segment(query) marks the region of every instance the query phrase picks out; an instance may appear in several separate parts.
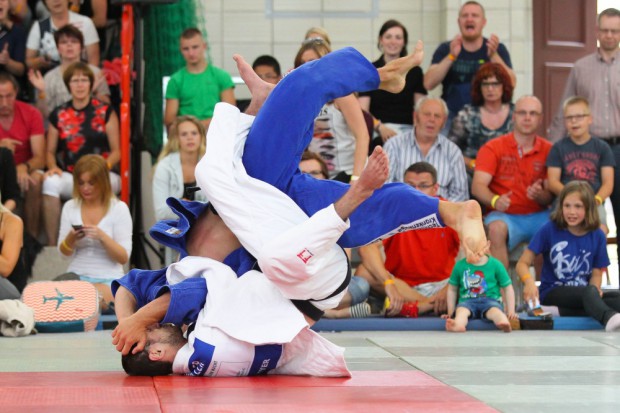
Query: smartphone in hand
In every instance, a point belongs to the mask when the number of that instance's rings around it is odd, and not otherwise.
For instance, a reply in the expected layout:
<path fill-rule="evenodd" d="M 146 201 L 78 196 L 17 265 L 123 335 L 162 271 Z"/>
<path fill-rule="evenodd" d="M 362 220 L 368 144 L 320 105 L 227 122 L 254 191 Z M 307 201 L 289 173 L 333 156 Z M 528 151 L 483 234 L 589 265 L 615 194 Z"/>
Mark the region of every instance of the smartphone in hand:
<path fill-rule="evenodd" d="M 81 230 L 83 229 L 83 225 L 72 225 L 73 228 L 76 232 Z"/>

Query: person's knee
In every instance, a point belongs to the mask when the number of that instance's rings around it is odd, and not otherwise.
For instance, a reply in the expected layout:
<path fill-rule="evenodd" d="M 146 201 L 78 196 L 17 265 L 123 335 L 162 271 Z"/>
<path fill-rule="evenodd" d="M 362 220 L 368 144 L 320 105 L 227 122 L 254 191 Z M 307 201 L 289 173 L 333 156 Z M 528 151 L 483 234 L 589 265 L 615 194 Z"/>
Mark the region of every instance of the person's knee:
<path fill-rule="evenodd" d="M 42 187 L 42 193 L 47 196 L 55 198 L 60 198 L 61 184 L 61 179 L 58 175 L 54 175 L 48 177 L 43 180 Z"/>
<path fill-rule="evenodd" d="M 489 239 L 493 242 L 506 244 L 508 237 L 508 227 L 506 223 L 500 220 L 491 222 L 488 226 Z"/>

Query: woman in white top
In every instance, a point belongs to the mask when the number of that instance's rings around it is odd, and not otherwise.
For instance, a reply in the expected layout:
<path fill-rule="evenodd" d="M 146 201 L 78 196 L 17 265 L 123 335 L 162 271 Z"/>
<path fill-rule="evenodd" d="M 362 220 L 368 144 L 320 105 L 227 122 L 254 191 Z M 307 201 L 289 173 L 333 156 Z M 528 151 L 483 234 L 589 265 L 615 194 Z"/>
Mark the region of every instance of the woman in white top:
<path fill-rule="evenodd" d="M 313 152 L 319 153 L 328 165 L 329 178 L 345 182 L 353 181 L 357 179 L 364 168 L 369 150 L 369 133 L 360 104 L 353 93 L 330 102 L 323 107 L 315 120 L 314 136 L 309 148 Z M 329 45 L 322 38 L 314 38 L 304 42 L 299 50 L 295 59 L 295 67 L 320 58 L 331 51 Z"/>
<path fill-rule="evenodd" d="M 160 154 L 155 169 L 153 181 L 153 200 L 156 220 L 171 219 L 177 218 L 165 202 L 168 197 L 180 198 L 207 202 L 204 193 L 200 190 L 195 193 L 192 189 L 197 185 L 194 171 L 198 162 L 205 153 L 206 143 L 206 131 L 200 121 L 194 116 L 185 115 L 177 117 L 171 126 L 167 142 Z"/>
<path fill-rule="evenodd" d="M 66 203 L 62 210 L 58 249 L 63 255 L 72 258 L 67 272 L 76 273 L 80 279 L 94 283 L 103 299 L 102 309 L 106 309 L 109 303 L 113 301 L 110 285 L 113 280 L 124 275 L 123 265 L 128 262 L 132 248 L 132 219 L 127 205 L 116 198 L 112 191 L 106 162 L 100 155 L 83 155 L 76 164 L 74 170 L 73 198 Z"/>

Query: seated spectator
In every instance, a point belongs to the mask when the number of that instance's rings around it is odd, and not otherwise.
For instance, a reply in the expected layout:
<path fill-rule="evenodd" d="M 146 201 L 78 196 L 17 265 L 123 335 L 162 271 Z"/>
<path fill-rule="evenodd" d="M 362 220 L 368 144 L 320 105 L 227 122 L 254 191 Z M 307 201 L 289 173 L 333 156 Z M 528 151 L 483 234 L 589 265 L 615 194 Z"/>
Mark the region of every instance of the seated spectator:
<path fill-rule="evenodd" d="M 509 319 L 518 320 L 515 310 L 515 295 L 511 279 L 503 265 L 493 257 L 485 255 L 477 263 L 469 263 L 463 258 L 456 263 L 449 280 L 448 295 L 448 313 L 443 317 L 446 321 L 446 330 L 452 332 L 465 332 L 467 324 L 469 319 L 486 319 L 492 321 L 497 328 L 505 332 L 511 332 L 511 325 Z"/>
<path fill-rule="evenodd" d="M 549 221 L 536 233 L 520 258 L 516 268 L 519 276 L 524 285 L 524 301 L 539 302 L 547 306 L 557 306 L 560 316 L 570 316 L 586 314 L 601 323 L 607 332 L 620 331 L 620 290 L 601 290 L 602 276 L 603 270 L 610 264 L 605 234 L 600 230 L 600 222 L 596 209 L 595 195 L 590 184 L 583 181 L 573 181 L 566 184 L 561 190 L 558 201 Z M 540 291 L 537 287 L 529 269 L 534 259 L 539 253 L 543 258 Z"/>
<path fill-rule="evenodd" d="M 6 208 L 4 205 L 0 204 L 0 300 L 5 299 L 19 299 L 27 281 L 27 276 L 23 262 L 20 258 L 23 240 L 23 224 L 21 219 Z"/>
<path fill-rule="evenodd" d="M 132 221 L 128 206 L 116 198 L 112 191 L 109 179 L 109 173 L 106 160 L 98 155 L 83 155 L 75 165 L 73 172 L 73 198 L 63 205 L 59 237 L 61 241 L 58 246 L 60 253 L 72 259 L 67 271 L 75 276 L 61 276 L 60 279 L 77 278 L 93 283 L 97 288 L 102 298 L 102 310 L 106 309 L 113 300 L 110 287 L 112 281 L 124 275 L 123 265 L 127 263 L 132 249 Z"/>
<path fill-rule="evenodd" d="M 267 55 L 261 55 L 255 59 L 252 65 L 253 70 L 257 73 L 260 78 L 269 83 L 273 84 L 277 84 L 282 78 L 281 72 L 281 68 L 279 63 L 273 56 Z"/>
<path fill-rule="evenodd" d="M 469 200 L 469 195 L 467 177 L 462 153 L 457 146 L 440 133 L 447 117 L 447 106 L 441 98 L 431 97 L 424 97 L 417 102 L 414 114 L 414 129 L 390 139 L 384 146 L 390 161 L 390 175 L 389 182 L 402 182 L 406 170 L 411 164 L 422 161 L 429 162 L 437 171 L 437 181 L 439 185 L 438 195 L 452 202 Z"/>
<path fill-rule="evenodd" d="M 472 177 L 475 167 L 475 161 L 479 148 L 490 139 L 509 133 L 513 128 L 513 116 L 514 106 L 511 102 L 514 87 L 508 73 L 500 63 L 487 62 L 479 68 L 473 80 L 471 89 L 472 103 L 464 106 L 453 120 L 448 137 L 451 141 L 457 144 L 463 153 L 467 171 Z"/>
<path fill-rule="evenodd" d="M 17 206 L 20 194 L 20 190 L 17 181 L 16 169 L 11 151 L 9 149 L 0 147 L 0 182 L 1 204 L 9 211 L 13 212 Z"/>
<path fill-rule="evenodd" d="M 326 310 L 324 316 L 327 318 L 362 318 L 370 315 L 370 305 L 366 303 L 369 293 L 369 284 L 364 278 L 356 276 L 352 276 L 347 291 L 337 307 Z M 307 150 L 303 152 L 299 166 L 301 172 L 308 174 L 317 179 L 328 179 L 327 166 L 323 159 L 316 153 Z M 348 258 L 350 261 L 350 249 L 345 249 Z"/>
<path fill-rule="evenodd" d="M 0 0 L 0 67 L 4 70 L 10 73 L 18 79 L 22 80 L 25 73 L 25 46 L 26 34 L 22 25 L 18 23 L 14 23 L 11 18 L 10 11 L 10 0 Z"/>
<path fill-rule="evenodd" d="M 156 220 L 176 219 L 177 215 L 173 213 L 166 203 L 166 199 L 170 197 L 201 201 L 206 202 L 206 198 L 202 190 L 192 191 L 196 186 L 196 179 L 194 173 L 197 164 L 204 154 L 206 146 L 206 133 L 203 125 L 198 119 L 192 116 L 185 115 L 179 117 L 172 123 L 166 144 L 159 155 L 153 178 L 153 200 Z"/>
<path fill-rule="evenodd" d="M 120 160 L 119 127 L 118 117 L 110 105 L 91 97 L 94 80 L 94 75 L 87 63 L 77 62 L 69 66 L 63 74 L 63 80 L 73 99 L 58 107 L 50 114 L 47 138 L 47 169 L 43 186 L 43 199 L 45 223 L 48 245 L 56 245 L 57 241 L 61 199 L 65 200 L 70 198 L 72 189 L 74 187 L 72 171 L 77 161 L 85 154 L 99 154 L 105 158 L 110 172 L 110 179 L 113 192 L 117 194 L 120 190 L 120 176 L 112 170 Z"/>
<path fill-rule="evenodd" d="M 71 64 L 80 61 L 84 45 L 84 39 L 82 34 L 74 25 L 67 25 L 54 32 L 54 38 L 60 58 L 60 65 L 49 71 L 43 77 L 40 71 L 36 70 L 30 70 L 28 74 L 29 79 L 33 86 L 37 89 L 38 93 L 37 105 L 46 119 L 56 107 L 57 107 L 72 99 L 71 93 L 63 81 L 63 73 Z M 94 74 L 95 80 L 94 96 L 100 101 L 106 103 L 110 103 L 110 90 L 104 76 L 99 68 L 89 64 L 90 68 Z"/>
<path fill-rule="evenodd" d="M 331 41 L 328 32 L 322 27 L 311 27 L 306 33 L 304 38 L 304 42 L 309 41 L 316 39 L 322 39 L 331 49 Z"/>
<path fill-rule="evenodd" d="M 24 197 L 23 209 L 22 213 L 28 233 L 34 238 L 38 238 L 41 212 L 41 186 L 43 179 L 43 171 L 45 164 L 45 144 L 43 120 L 41 114 L 35 107 L 20 101 L 16 100 L 19 90 L 17 80 L 7 72 L 0 72 L 0 122 L 2 133 L 0 137 L 0 147 L 8 148 L 12 152 L 17 174 L 17 180 L 21 191 Z"/>
<path fill-rule="evenodd" d="M 361 107 L 354 93 L 337 99 L 323 106 L 315 121 L 313 138 L 308 148 L 321 156 L 328 166 L 329 178 L 347 183 L 358 179 L 366 163 L 370 139 Z M 321 39 L 314 39 L 310 42 L 305 42 L 296 55 L 294 64 L 296 68 L 305 63 L 318 59 L 331 52 L 329 45 Z"/>
<path fill-rule="evenodd" d="M 29 32 L 26 44 L 26 63 L 29 68 L 39 70 L 44 73 L 60 64 L 60 59 L 53 36 L 53 32 L 67 24 L 71 24 L 78 28 L 83 34 L 86 54 L 85 59 L 88 63 L 98 67 L 100 62 L 99 38 L 93 21 L 89 18 L 69 10 L 69 2 L 66 0 L 44 0 L 45 4 L 49 10 L 50 16 L 38 21 L 34 22 Z"/>
<path fill-rule="evenodd" d="M 371 91 L 360 93 L 359 99 L 363 109 L 373 115 L 379 121 L 374 125 L 376 132 L 380 135 L 382 143 L 397 134 L 411 131 L 413 123 L 413 114 L 415 105 L 427 92 L 423 84 L 424 75 L 422 69 L 418 66 L 407 72 L 405 88 L 400 92 L 395 94 L 380 90 Z M 382 26 L 379 32 L 377 47 L 383 54 L 372 64 L 377 68 L 382 67 L 388 62 L 407 55 L 408 32 L 403 24 L 396 20 L 388 20 Z"/>
<path fill-rule="evenodd" d="M 234 93 L 234 84 L 229 73 L 210 64 L 206 59 L 207 43 L 203 40 L 202 33 L 196 28 L 188 28 L 180 35 L 180 50 L 186 65 L 172 75 L 168 83 L 165 95 L 166 101 L 165 106 L 164 121 L 166 128 L 170 126 L 177 116 L 184 115 L 191 115 L 197 117 L 208 130 L 215 104 L 221 101 L 234 105 L 236 103 Z"/>
<path fill-rule="evenodd" d="M 431 304 L 430 309 L 437 315 L 445 314 L 447 310 L 447 284 L 460 248 L 460 243 L 457 233 L 449 227 L 442 228 L 422 229 L 396 234 L 383 241 L 385 253 L 385 263 L 381 255 L 379 243 L 371 244 L 360 248 L 361 264 L 357 269 L 356 274 L 365 278 L 369 281 L 371 289 L 381 297 L 389 295 L 389 288 L 395 288 L 405 301 Z M 436 169 L 427 162 L 418 162 L 409 166 L 404 177 L 404 182 L 410 185 L 426 195 L 436 197 L 439 189 Z M 393 306 L 402 305 L 403 301 L 391 296 L 390 300 Z M 393 284 L 388 280 L 393 280 Z"/>
<path fill-rule="evenodd" d="M 554 144 L 547 159 L 549 190 L 555 195 L 559 195 L 565 185 L 572 180 L 580 180 L 588 182 L 593 188 L 602 230 L 605 234 L 609 233 L 604 205 L 604 200 L 610 196 L 613 190 L 615 162 L 612 150 L 604 140 L 594 138 L 590 135 L 589 127 L 592 123 L 592 117 L 587 99 L 575 96 L 566 100 L 563 105 L 564 119 L 568 136 Z"/>
<path fill-rule="evenodd" d="M 509 252 L 522 242 L 528 242 L 535 233 L 548 219 L 548 206 L 552 200 L 552 195 L 547 188 L 546 160 L 552 144 L 535 133 L 542 118 L 542 105 L 538 98 L 531 96 L 525 96 L 517 100 L 513 117 L 514 125 L 513 132 L 491 140 L 482 146 L 478 153 L 472 185 L 472 194 L 491 211 L 485 218 L 491 244 L 491 255 L 499 260 L 507 269 Z"/>

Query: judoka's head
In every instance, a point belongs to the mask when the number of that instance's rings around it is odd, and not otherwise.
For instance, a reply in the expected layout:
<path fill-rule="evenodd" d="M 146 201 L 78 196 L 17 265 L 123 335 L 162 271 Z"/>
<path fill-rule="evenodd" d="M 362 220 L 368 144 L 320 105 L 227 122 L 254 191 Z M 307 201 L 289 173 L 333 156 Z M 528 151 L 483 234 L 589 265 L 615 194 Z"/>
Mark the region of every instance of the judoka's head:
<path fill-rule="evenodd" d="M 132 354 L 131 350 L 128 355 L 122 356 L 122 365 L 127 374 L 134 376 L 156 376 L 172 374 L 172 365 L 175 357 L 179 349 L 185 345 L 187 341 L 183 336 L 182 330 L 177 326 L 170 324 L 155 324 L 147 328 L 146 334 L 147 338 L 145 347 L 140 353 Z"/>

